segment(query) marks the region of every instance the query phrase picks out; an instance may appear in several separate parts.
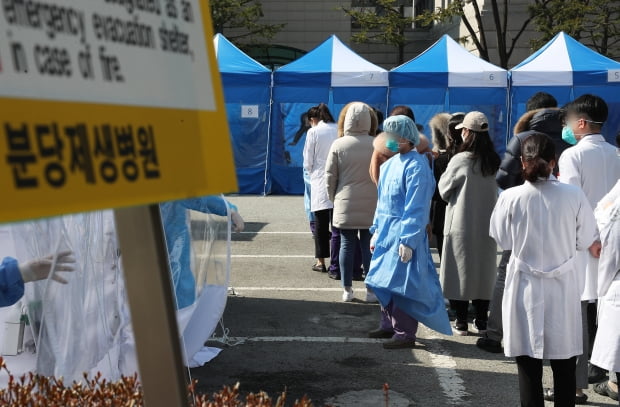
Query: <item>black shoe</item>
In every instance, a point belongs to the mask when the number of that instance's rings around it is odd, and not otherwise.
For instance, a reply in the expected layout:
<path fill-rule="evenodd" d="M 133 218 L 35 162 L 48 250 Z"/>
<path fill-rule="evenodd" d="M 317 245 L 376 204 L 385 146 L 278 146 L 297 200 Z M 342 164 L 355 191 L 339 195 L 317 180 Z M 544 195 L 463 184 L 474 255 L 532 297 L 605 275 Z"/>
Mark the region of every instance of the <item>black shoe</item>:
<path fill-rule="evenodd" d="M 320 264 L 315 264 L 314 266 L 313 264 L 312 270 L 314 271 L 326 273 L 327 271 L 327 270 L 325 266 Z"/>
<path fill-rule="evenodd" d="M 391 339 L 391 340 L 384 343 L 383 344 L 383 348 L 386 349 L 390 350 L 399 349 L 410 349 L 415 348 L 415 340 L 397 339 Z"/>
<path fill-rule="evenodd" d="M 487 352 L 492 353 L 501 353 L 503 352 L 503 348 L 500 342 L 493 340 L 490 339 L 486 337 L 482 337 L 477 340 L 476 345 L 479 348 Z"/>
<path fill-rule="evenodd" d="M 544 400 L 549 401 L 554 401 L 554 390 L 549 388 L 545 388 L 543 392 L 543 396 Z M 587 404 L 588 397 L 585 393 L 581 395 L 576 395 L 575 398 L 575 404 L 578 405 L 583 405 Z"/>
<path fill-rule="evenodd" d="M 592 384 L 599 383 L 606 380 L 607 378 L 607 372 L 603 369 L 595 365 L 589 364 L 588 379 L 588 383 Z"/>
<path fill-rule="evenodd" d="M 618 401 L 618 392 L 614 392 L 609 386 L 607 381 L 600 383 L 594 385 L 593 388 L 595 392 L 601 395 L 606 396 L 616 401 Z"/>
<path fill-rule="evenodd" d="M 370 338 L 385 339 L 389 339 L 393 337 L 394 333 L 394 331 L 388 331 L 380 329 L 377 329 L 372 331 L 368 332 L 368 337 Z"/>
<path fill-rule="evenodd" d="M 353 277 L 353 281 L 364 281 L 365 279 L 366 278 L 362 275 L 354 275 Z"/>
<path fill-rule="evenodd" d="M 338 272 L 334 272 L 330 270 L 327 273 L 329 278 L 335 280 L 341 280 L 341 274 Z"/>

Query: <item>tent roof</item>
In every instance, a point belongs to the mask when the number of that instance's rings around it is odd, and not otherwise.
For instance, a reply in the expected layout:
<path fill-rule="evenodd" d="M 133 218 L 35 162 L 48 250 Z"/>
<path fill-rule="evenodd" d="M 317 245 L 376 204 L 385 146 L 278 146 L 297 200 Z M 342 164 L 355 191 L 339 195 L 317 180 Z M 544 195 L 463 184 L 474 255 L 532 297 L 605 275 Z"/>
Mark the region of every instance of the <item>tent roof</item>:
<path fill-rule="evenodd" d="M 218 33 L 214 37 L 214 45 L 220 73 L 250 74 L 253 73 L 270 73 L 270 70 L 243 52 L 222 35 Z"/>
<path fill-rule="evenodd" d="M 282 85 L 305 86 L 361 87 L 388 86 L 388 74 L 386 70 L 369 62 L 354 52 L 339 39 L 336 35 L 332 35 L 330 38 L 302 57 L 276 70 L 274 77 L 275 82 Z"/>
<path fill-rule="evenodd" d="M 620 64 L 590 49 L 562 31 L 538 51 L 511 70 L 512 84 L 518 86 L 563 86 L 604 84 L 608 82 L 611 77 L 610 70 L 620 71 Z"/>
<path fill-rule="evenodd" d="M 391 86 L 422 87 L 435 87 L 439 86 L 456 87 L 507 87 L 507 74 L 505 70 L 479 58 L 472 54 L 447 35 L 443 35 L 438 41 L 417 57 L 406 63 L 390 71 Z"/>

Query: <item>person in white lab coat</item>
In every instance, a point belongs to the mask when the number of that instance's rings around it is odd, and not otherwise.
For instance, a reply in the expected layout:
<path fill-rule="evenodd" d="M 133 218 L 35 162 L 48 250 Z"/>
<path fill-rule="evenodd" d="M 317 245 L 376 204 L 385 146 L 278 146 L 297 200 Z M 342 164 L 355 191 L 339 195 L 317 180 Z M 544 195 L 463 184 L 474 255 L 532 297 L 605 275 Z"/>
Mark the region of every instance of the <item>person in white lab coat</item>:
<path fill-rule="evenodd" d="M 312 270 L 323 272 L 328 272 L 325 263 L 325 258 L 330 257 L 330 237 L 329 230 L 333 205 L 328 196 L 325 180 L 325 166 L 331 145 L 337 138 L 338 131 L 336 123 L 327 106 L 322 103 L 317 106 L 310 108 L 307 114 L 311 127 L 307 133 L 303 154 L 303 162 L 304 170 L 310 174 L 310 207 L 315 219 L 315 256 L 318 262 Z"/>
<path fill-rule="evenodd" d="M 608 107 L 604 100 L 597 96 L 584 94 L 563 108 L 565 113 L 563 135 L 564 140 L 575 145 L 565 150 L 559 160 L 559 180 L 564 183 L 571 184 L 580 187 L 584 192 L 592 208 L 610 191 L 620 177 L 620 160 L 614 146 L 606 142 L 601 133 L 602 127 L 608 117 Z M 585 252 L 580 252 L 577 256 L 578 267 L 585 272 L 579 274 L 583 289 L 581 295 L 582 304 L 584 349 L 583 356 L 578 359 L 577 370 L 577 382 L 578 394 L 582 394 L 581 389 L 588 389 L 588 359 L 591 351 L 588 325 L 594 325 L 594 321 L 589 321 L 587 310 L 588 303 L 596 301 L 598 297 L 597 290 L 598 260 Z"/>
<path fill-rule="evenodd" d="M 522 406 L 543 406 L 542 359 L 550 359 L 554 377 L 556 406 L 575 406 L 575 379 L 576 357 L 583 352 L 581 329 L 580 287 L 577 276 L 581 271 L 575 262 L 576 250 L 595 249 L 596 231 L 593 211 L 584 193 L 577 187 L 560 183 L 551 175 L 555 165 L 555 147 L 553 141 L 544 134 L 536 133 L 525 140 L 522 145 L 523 176 L 526 181 L 523 185 L 506 190 L 500 196 L 491 217 L 490 235 L 503 250 L 512 250 L 512 257 L 508 265 L 502 308 L 504 319 L 504 349 L 506 356 L 516 358 L 519 374 L 519 383 Z"/>
<path fill-rule="evenodd" d="M 598 204 L 595 213 L 602 243 L 602 248 L 599 265 L 598 285 L 599 305 L 599 328 L 597 332 L 592 353 L 591 363 L 609 371 L 611 376 L 614 371 L 618 377 L 620 370 L 620 180 L 615 186 Z M 594 386 L 595 392 L 618 399 L 618 385 L 609 380 Z"/>

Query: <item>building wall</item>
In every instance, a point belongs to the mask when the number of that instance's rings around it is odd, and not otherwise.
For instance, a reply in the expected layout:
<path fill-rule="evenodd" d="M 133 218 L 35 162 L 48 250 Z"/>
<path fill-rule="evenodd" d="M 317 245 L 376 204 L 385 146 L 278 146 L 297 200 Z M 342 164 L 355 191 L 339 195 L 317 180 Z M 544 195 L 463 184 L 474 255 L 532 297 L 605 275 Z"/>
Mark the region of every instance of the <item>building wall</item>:
<path fill-rule="evenodd" d="M 262 22 L 275 24 L 286 23 L 284 28 L 270 43 L 293 47 L 309 51 L 328 38 L 331 34 L 335 34 L 364 58 L 387 69 L 391 69 L 398 65 L 398 52 L 395 47 L 382 44 L 355 44 L 350 39 L 352 33 L 351 20 L 341 9 L 341 7 L 351 7 L 351 0 L 261 0 L 264 14 Z M 460 18 L 451 22 L 436 25 L 430 30 L 412 30 L 407 33 L 408 43 L 405 49 L 405 61 L 414 58 L 440 38 L 445 33 L 456 39 L 469 37 L 469 33 Z M 481 6 L 483 23 L 489 48 L 489 56 L 492 63 L 499 65 L 499 59 L 495 27 L 490 0 L 477 0 Z M 533 0 L 510 0 L 509 5 L 510 9 L 508 29 L 508 46 L 524 22 L 528 17 L 528 6 Z M 531 24 L 518 41 L 507 68 L 510 68 L 527 58 L 532 52 L 529 41 L 537 34 Z M 427 0 L 429 5 L 436 7 L 444 7 L 452 0 Z M 470 2 L 465 9 L 467 16 L 476 28 L 473 7 Z M 470 38 L 463 45 L 474 54 L 479 55 Z M 500 7 L 505 3 L 499 0 Z M 412 3 L 421 0 L 412 0 Z"/>

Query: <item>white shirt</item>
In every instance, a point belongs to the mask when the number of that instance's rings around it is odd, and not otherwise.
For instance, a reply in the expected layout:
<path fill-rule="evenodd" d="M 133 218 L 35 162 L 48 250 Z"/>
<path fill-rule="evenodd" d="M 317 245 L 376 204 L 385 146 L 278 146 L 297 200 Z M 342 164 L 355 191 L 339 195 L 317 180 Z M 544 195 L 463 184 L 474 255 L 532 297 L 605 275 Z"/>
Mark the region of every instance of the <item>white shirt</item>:
<path fill-rule="evenodd" d="M 582 354 L 582 327 L 580 297 L 581 291 L 576 274 L 584 272 L 575 265 L 576 250 L 586 250 L 596 239 L 595 221 L 592 209 L 582 191 L 574 186 L 563 185 L 552 177 L 534 184 L 527 182 L 523 185 L 506 190 L 500 196 L 491 218 L 490 234 L 503 250 L 512 250 L 511 260 L 508 266 L 502 308 L 504 323 L 504 345 L 506 356 L 512 357 L 524 355 L 540 359 L 563 359 Z"/>
<path fill-rule="evenodd" d="M 598 203 L 612 188 L 620 178 L 620 160 L 615 147 L 605 141 L 601 134 L 584 136 L 578 144 L 564 151 L 559 160 L 560 181 L 580 187 L 584 192 L 592 208 L 596 207 Z M 584 251 L 578 254 L 578 262 L 586 271 L 585 275 L 580 275 L 583 286 L 582 301 L 597 300 L 597 289 L 598 260 L 594 258 Z"/>
<path fill-rule="evenodd" d="M 325 179 L 325 170 L 327 158 L 332 144 L 337 137 L 337 125 L 334 123 L 327 123 L 320 121 L 317 125 L 307 131 L 306 139 L 303 152 L 303 168 L 310 174 L 311 190 L 311 212 L 333 208 L 333 204 L 329 199 Z"/>

